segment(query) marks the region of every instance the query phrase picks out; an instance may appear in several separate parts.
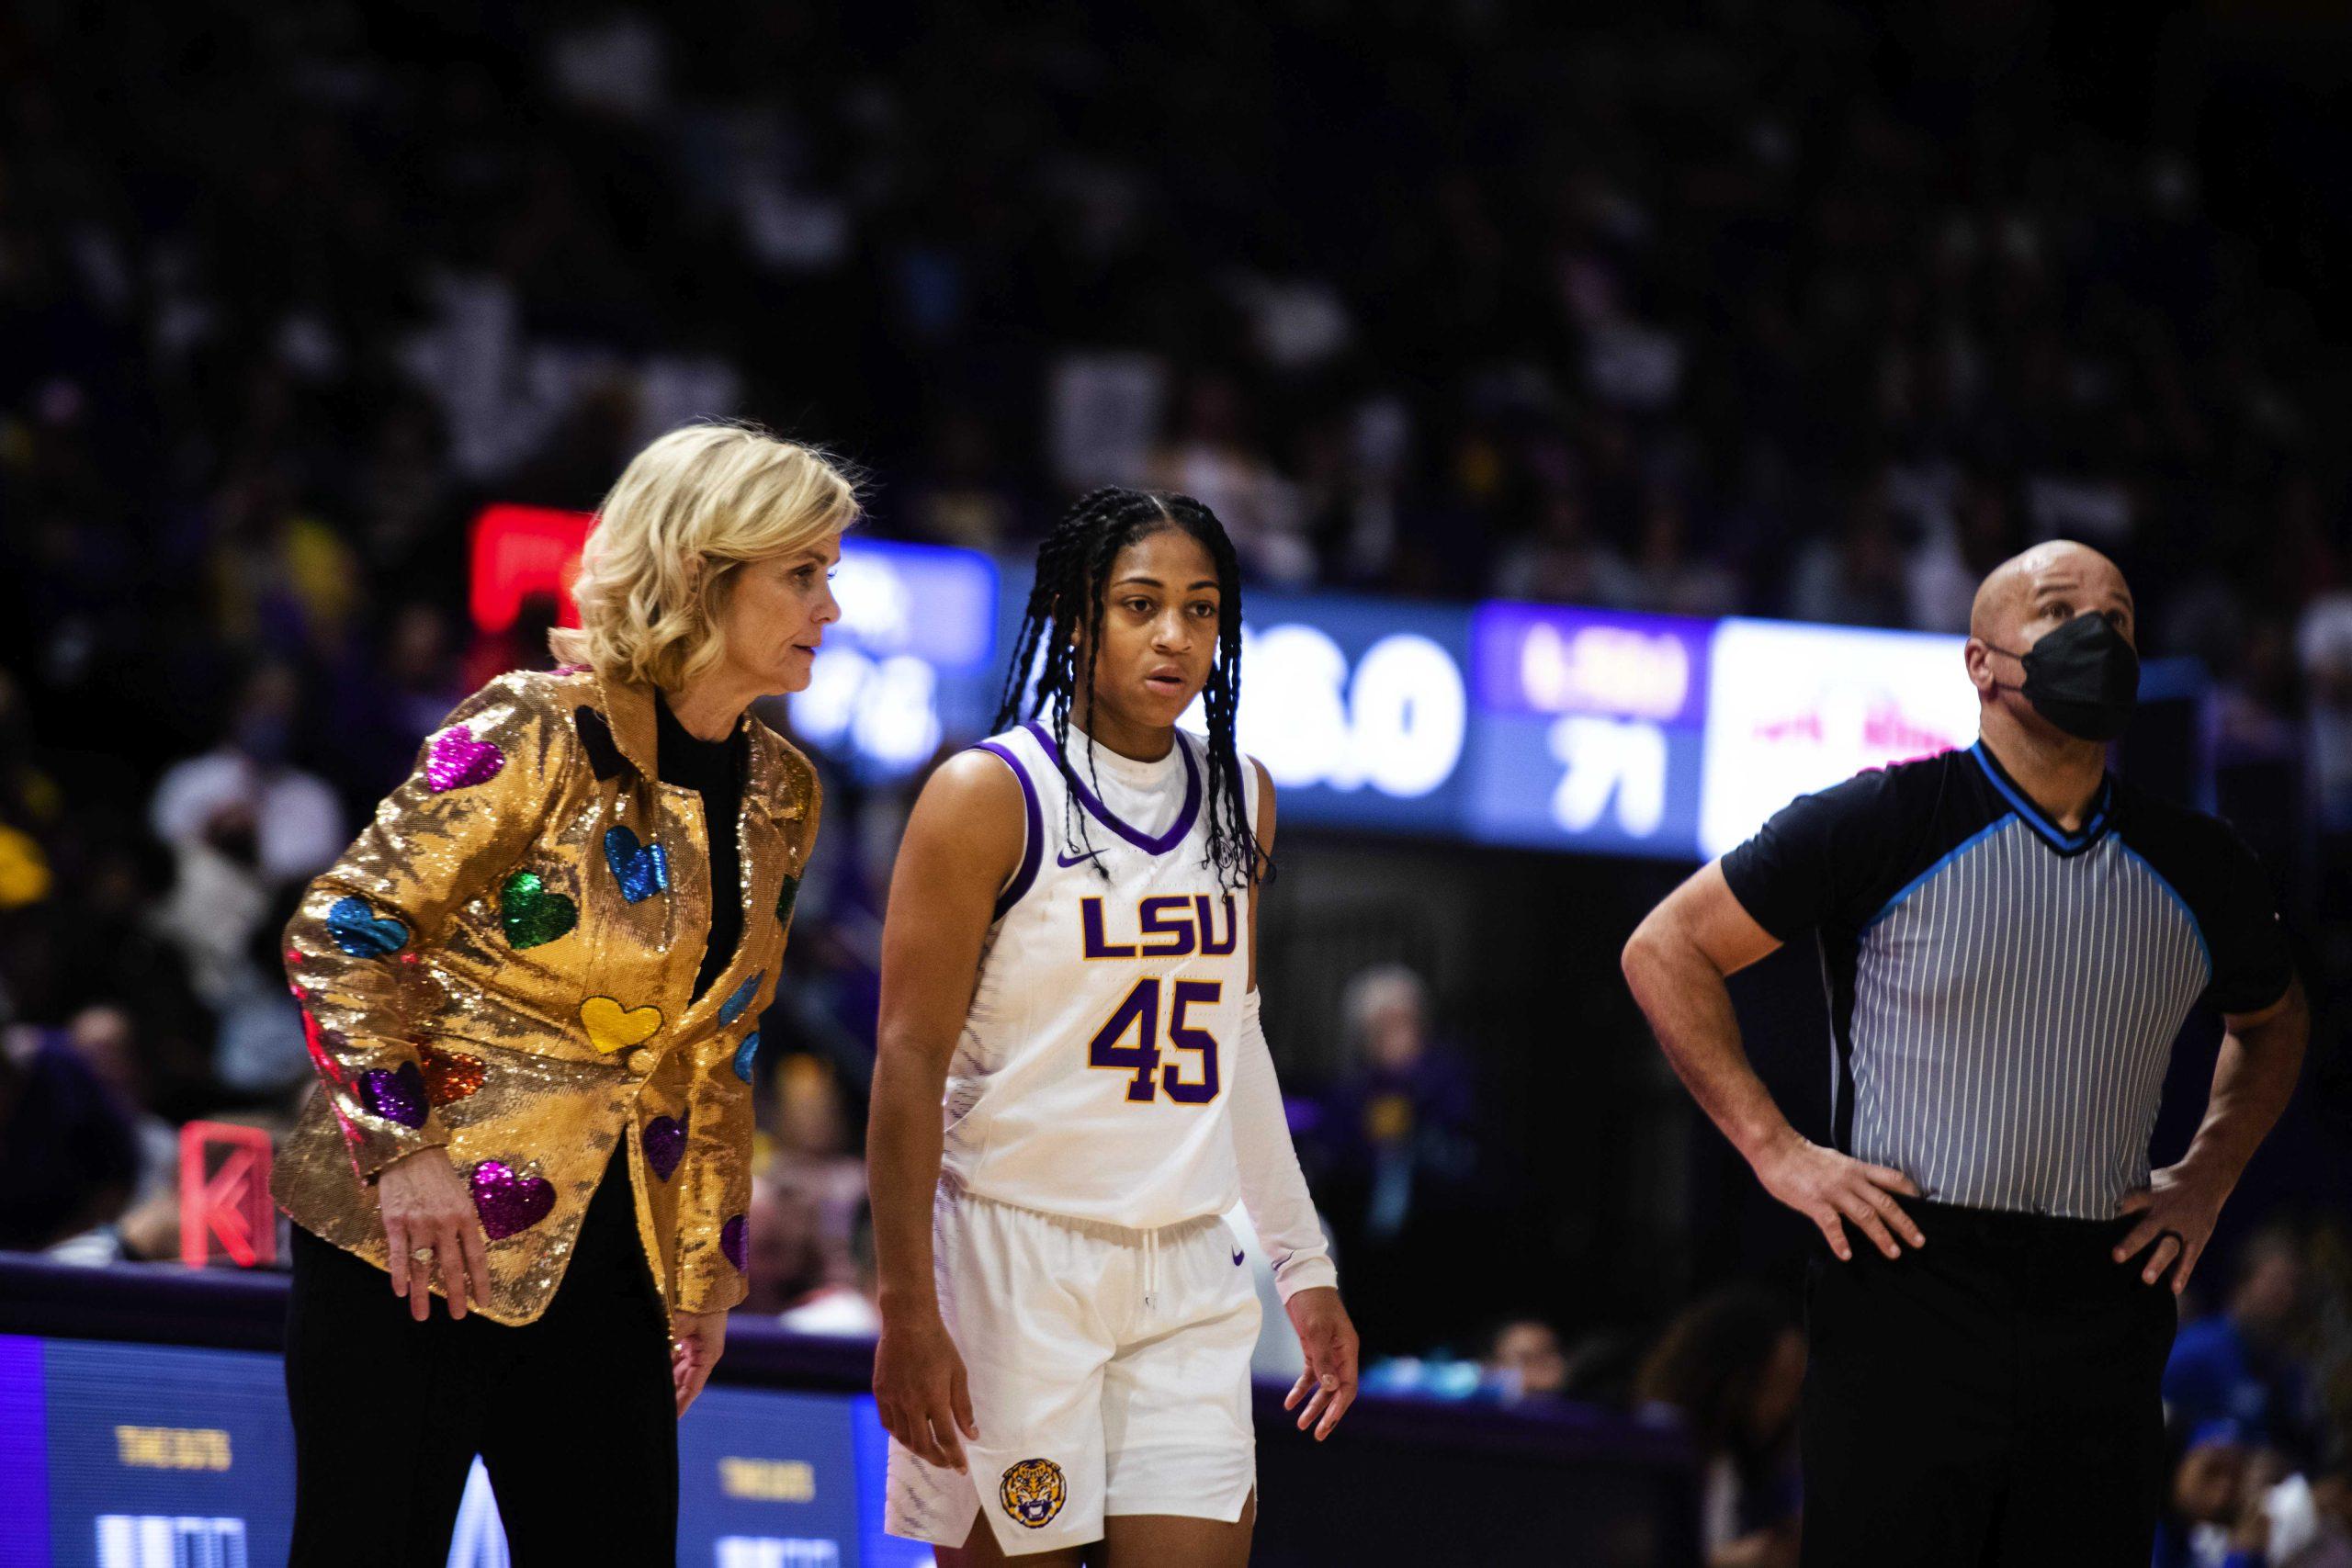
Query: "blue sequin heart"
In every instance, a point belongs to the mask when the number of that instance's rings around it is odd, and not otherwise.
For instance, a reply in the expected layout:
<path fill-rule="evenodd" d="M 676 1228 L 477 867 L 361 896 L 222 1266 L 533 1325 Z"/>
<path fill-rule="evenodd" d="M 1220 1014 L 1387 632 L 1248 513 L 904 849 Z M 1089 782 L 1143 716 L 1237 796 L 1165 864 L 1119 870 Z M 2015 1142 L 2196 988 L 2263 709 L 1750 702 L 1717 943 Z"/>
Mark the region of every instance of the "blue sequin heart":
<path fill-rule="evenodd" d="M 751 1003 L 764 976 L 763 969 L 747 979 L 722 1002 L 718 1014 L 718 1021 L 722 1026 L 731 1024 Z"/>
<path fill-rule="evenodd" d="M 401 950 L 409 937 L 408 927 L 395 917 L 379 917 L 362 898 L 346 896 L 330 908 L 326 921 L 327 932 L 345 953 L 358 957 L 385 956 Z"/>
<path fill-rule="evenodd" d="M 752 1081 L 754 1062 L 761 1042 L 760 1032 L 756 1029 L 745 1037 L 737 1049 L 733 1061 L 734 1069 L 740 1078 L 748 1083 Z"/>
<path fill-rule="evenodd" d="M 627 901 L 634 904 L 669 888 L 666 852 L 659 843 L 641 845 L 634 830 L 625 826 L 616 826 L 610 829 L 603 840 L 607 863 Z"/>

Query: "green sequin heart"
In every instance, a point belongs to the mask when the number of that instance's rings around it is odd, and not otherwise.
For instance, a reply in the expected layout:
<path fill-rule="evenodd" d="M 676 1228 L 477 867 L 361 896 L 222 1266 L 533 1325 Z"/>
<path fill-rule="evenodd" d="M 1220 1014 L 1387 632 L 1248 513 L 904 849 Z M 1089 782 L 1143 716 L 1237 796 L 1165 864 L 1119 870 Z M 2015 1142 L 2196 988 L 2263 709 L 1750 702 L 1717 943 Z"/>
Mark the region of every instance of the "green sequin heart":
<path fill-rule="evenodd" d="M 799 884 L 799 877 L 786 874 L 782 880 L 776 908 L 776 916 L 780 924 L 788 928 Z"/>
<path fill-rule="evenodd" d="M 509 877 L 501 890 L 501 918 L 512 946 L 521 950 L 552 942 L 570 932 L 578 921 L 578 907 L 571 897 L 548 889 L 538 873 L 522 870 Z"/>

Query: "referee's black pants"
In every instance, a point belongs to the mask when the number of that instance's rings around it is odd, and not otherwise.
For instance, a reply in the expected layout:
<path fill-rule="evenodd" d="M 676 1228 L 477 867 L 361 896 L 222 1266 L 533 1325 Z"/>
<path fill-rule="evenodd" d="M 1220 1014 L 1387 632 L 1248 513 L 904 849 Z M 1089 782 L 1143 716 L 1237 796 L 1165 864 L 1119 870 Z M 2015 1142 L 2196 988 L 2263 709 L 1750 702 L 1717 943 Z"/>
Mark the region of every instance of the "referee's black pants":
<path fill-rule="evenodd" d="M 1810 1265 L 1805 1296 L 1809 1359 L 1800 1420 L 1804 1499 L 1801 1563 L 1813 1568 L 2147 1568 L 2164 1483 L 2160 1380 L 2177 1322 L 2170 1284 L 2141 1282 L 2144 1258 L 2119 1266 L 2110 1251 L 2133 1222 L 2055 1219 L 1910 1201 L 1928 1245 L 1889 1261 L 1857 1235 L 1853 1261 L 1841 1264 L 1823 1251 Z"/>
<path fill-rule="evenodd" d="M 453 1322 L 438 1297 L 422 1324 L 374 1266 L 296 1226 L 286 1338 L 286 1378 L 295 1435 L 296 1503 L 290 1568 L 439 1568 L 449 1560 L 452 1532 L 474 1456 L 483 1458 L 515 1568 L 674 1564 L 679 1491 L 677 1433 L 667 1319 L 638 1235 L 626 1151 L 617 1151 L 593 1197 L 558 1292 L 539 1319 L 509 1326 L 475 1314 Z"/>

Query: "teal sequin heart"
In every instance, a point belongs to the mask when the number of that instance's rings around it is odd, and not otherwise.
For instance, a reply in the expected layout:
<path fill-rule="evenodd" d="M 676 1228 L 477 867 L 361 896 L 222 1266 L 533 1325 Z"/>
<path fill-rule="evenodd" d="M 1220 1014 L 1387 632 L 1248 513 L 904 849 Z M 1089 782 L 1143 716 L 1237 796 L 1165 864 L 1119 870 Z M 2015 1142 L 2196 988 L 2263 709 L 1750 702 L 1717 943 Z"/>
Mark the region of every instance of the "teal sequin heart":
<path fill-rule="evenodd" d="M 627 901 L 635 904 L 669 888 L 669 879 L 665 851 L 660 843 L 641 844 L 637 834 L 627 826 L 616 825 L 607 831 L 603 843 L 607 863 Z"/>
<path fill-rule="evenodd" d="M 764 977 L 763 970 L 743 981 L 722 1003 L 718 1016 L 721 1026 L 731 1024 L 750 1005 Z"/>
<path fill-rule="evenodd" d="M 397 953 L 404 946 L 410 934 L 407 926 L 395 917 L 377 915 L 367 902 L 356 897 L 345 897 L 331 907 L 325 923 L 329 935 L 345 953 L 356 957 L 382 957 Z"/>
<path fill-rule="evenodd" d="M 782 879 L 775 912 L 779 924 L 788 928 L 800 880 L 797 876 L 786 875 Z"/>
<path fill-rule="evenodd" d="M 502 886 L 500 899 L 501 920 L 512 946 L 520 950 L 548 943 L 569 933 L 578 922 L 578 906 L 571 897 L 548 889 L 538 873 L 527 870 L 515 873 Z"/>

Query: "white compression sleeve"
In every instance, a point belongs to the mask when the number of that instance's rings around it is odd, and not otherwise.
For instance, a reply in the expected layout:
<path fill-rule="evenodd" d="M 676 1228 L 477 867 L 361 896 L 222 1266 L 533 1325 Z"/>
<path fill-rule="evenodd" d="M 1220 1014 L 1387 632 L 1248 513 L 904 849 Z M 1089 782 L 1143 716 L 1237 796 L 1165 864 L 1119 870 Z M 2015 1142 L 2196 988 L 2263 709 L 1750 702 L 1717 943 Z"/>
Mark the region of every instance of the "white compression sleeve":
<path fill-rule="evenodd" d="M 1259 991 L 1250 990 L 1243 1002 L 1241 1042 L 1232 1086 L 1231 1125 L 1245 1205 L 1273 1269 L 1277 1292 L 1285 1303 L 1301 1289 L 1336 1286 L 1336 1271 L 1293 1145 L 1277 1078 L 1261 1021 Z"/>

